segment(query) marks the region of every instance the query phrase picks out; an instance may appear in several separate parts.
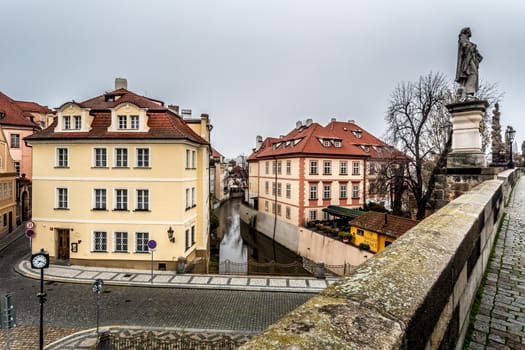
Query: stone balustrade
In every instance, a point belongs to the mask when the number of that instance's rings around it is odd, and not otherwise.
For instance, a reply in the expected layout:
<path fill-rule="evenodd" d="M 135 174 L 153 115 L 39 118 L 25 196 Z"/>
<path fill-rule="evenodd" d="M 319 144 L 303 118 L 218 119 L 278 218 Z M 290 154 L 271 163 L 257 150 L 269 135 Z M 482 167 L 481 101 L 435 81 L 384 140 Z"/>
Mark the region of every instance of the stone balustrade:
<path fill-rule="evenodd" d="M 498 179 L 486 181 L 451 202 L 410 230 L 388 248 L 368 260 L 357 268 L 353 274 L 333 284 L 320 294 L 287 315 L 240 349 L 442 349 L 461 348 L 467 329 L 471 306 L 486 267 L 501 217 L 513 184 L 519 175 L 517 171 L 508 170 L 498 175 Z"/>

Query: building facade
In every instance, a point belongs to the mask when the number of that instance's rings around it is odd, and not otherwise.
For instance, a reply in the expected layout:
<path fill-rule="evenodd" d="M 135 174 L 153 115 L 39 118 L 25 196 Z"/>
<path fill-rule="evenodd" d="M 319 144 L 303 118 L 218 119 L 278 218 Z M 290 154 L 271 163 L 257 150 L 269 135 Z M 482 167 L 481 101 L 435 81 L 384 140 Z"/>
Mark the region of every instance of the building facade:
<path fill-rule="evenodd" d="M 44 128 L 53 120 L 54 112 L 47 107 L 33 102 L 15 100 L 0 92 L 0 127 L 4 132 L 8 147 L 8 150 L 12 159 L 17 176 L 16 189 L 17 208 L 16 213 L 16 219 L 17 223 L 24 221 L 29 219 L 31 214 L 31 202 L 32 156 L 31 148 L 22 140 L 26 137 Z"/>
<path fill-rule="evenodd" d="M 267 138 L 257 137 L 257 146 L 248 158 L 249 170 L 249 181 L 247 199 L 258 210 L 271 215 L 275 215 L 276 219 L 303 227 L 307 221 L 327 219 L 330 214 L 322 209 L 332 205 L 348 208 L 358 208 L 370 201 L 380 202 L 388 206 L 390 199 L 389 193 L 374 191 L 377 174 L 376 170 L 380 164 L 399 156 L 399 152 L 363 129 L 352 121 L 343 122 L 332 119 L 328 125 L 323 126 L 308 119 L 306 123 L 298 122 L 295 128 L 286 135 L 276 138 Z"/>
<path fill-rule="evenodd" d="M 9 152 L 7 140 L 3 131 L 0 128 L 0 237 L 12 231 L 16 226 L 16 216 L 17 208 L 16 193 L 17 175 L 13 160 Z"/>
<path fill-rule="evenodd" d="M 177 262 L 181 258 L 187 262 L 208 258 L 209 218 L 209 134 L 211 127 L 208 115 L 202 115 L 197 124 L 193 119 L 190 124 L 160 101 L 138 95 L 128 90 L 126 86 L 82 102 L 66 102 L 57 111 L 57 116 L 52 125 L 39 133 L 26 138 L 33 150 L 33 221 L 35 225 L 35 235 L 32 246 L 34 251 L 46 249 L 53 260 L 64 260 L 74 264 L 139 268 L 150 268 L 153 260 L 155 269 L 175 269 Z M 152 249 L 153 240 L 157 246 Z"/>
<path fill-rule="evenodd" d="M 372 211 L 368 211 L 355 219 L 349 222 L 351 235 L 353 240 L 352 244 L 370 251 L 376 253 L 382 250 L 410 229 L 417 225 L 418 221 L 385 213 L 381 213 Z"/>

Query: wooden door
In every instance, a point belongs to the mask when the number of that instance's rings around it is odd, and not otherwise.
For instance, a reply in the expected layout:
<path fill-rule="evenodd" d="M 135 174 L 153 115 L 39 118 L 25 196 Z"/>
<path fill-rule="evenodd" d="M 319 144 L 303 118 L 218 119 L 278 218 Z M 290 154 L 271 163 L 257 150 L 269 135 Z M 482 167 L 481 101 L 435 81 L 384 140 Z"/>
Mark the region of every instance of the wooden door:
<path fill-rule="evenodd" d="M 69 229 L 57 229 L 58 239 L 58 252 L 57 259 L 64 260 L 68 260 L 69 258 L 69 246 L 70 240 L 69 233 Z"/>

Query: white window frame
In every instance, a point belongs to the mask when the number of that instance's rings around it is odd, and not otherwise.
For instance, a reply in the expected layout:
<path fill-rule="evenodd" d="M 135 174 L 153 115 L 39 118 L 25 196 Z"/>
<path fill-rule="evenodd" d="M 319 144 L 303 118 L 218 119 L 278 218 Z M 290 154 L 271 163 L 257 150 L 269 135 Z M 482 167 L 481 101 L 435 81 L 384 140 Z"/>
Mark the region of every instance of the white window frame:
<path fill-rule="evenodd" d="M 195 225 L 192 225 L 191 228 L 191 243 L 193 246 L 196 242 L 196 234 Z"/>
<path fill-rule="evenodd" d="M 196 151 L 193 150 L 191 154 L 192 154 L 192 169 L 196 169 Z"/>
<path fill-rule="evenodd" d="M 116 211 L 127 211 L 129 207 L 129 190 L 126 188 L 117 188 L 115 189 L 114 190 L 114 203 L 113 210 Z M 125 201 L 123 201 L 118 197 L 123 197 L 124 193 L 125 195 Z M 118 192 L 122 191 L 122 193 Z"/>
<path fill-rule="evenodd" d="M 97 188 L 93 189 L 93 210 L 107 210 L 107 189 L 105 188 Z M 100 201 L 102 194 L 103 196 L 103 201 L 104 202 Z"/>
<path fill-rule="evenodd" d="M 355 199 L 359 198 L 359 185 L 352 185 L 352 198 Z"/>
<path fill-rule="evenodd" d="M 347 175 L 348 173 L 348 165 L 347 161 L 341 161 L 340 164 L 340 175 Z"/>
<path fill-rule="evenodd" d="M 73 118 L 73 129 L 78 130 L 80 130 L 82 126 L 82 120 L 80 115 L 74 115 Z"/>
<path fill-rule="evenodd" d="M 352 175 L 359 175 L 360 173 L 360 162 L 358 162 L 354 161 L 353 164 Z"/>
<path fill-rule="evenodd" d="M 138 130 L 139 128 L 139 116 L 137 115 L 131 115 L 130 118 L 130 129 L 134 130 Z"/>
<path fill-rule="evenodd" d="M 149 211 L 150 209 L 150 193 L 149 189 L 136 189 L 135 194 L 136 211 Z"/>
<path fill-rule="evenodd" d="M 129 167 L 129 152 L 128 148 L 124 147 L 116 147 L 114 150 L 114 167 L 117 168 L 125 168 Z M 118 153 L 122 152 L 122 154 Z M 125 154 L 125 158 L 124 160 L 124 156 Z"/>
<path fill-rule="evenodd" d="M 190 188 L 186 188 L 185 191 L 185 209 L 187 210 L 191 208 L 190 205 Z"/>
<path fill-rule="evenodd" d="M 95 252 L 107 252 L 108 243 L 107 236 L 107 232 L 105 231 L 98 231 L 98 230 L 92 232 L 92 251 Z"/>
<path fill-rule="evenodd" d="M 135 232 L 134 243 L 135 243 L 134 250 L 135 248 L 135 253 L 148 253 L 149 251 L 147 243 L 148 243 L 149 239 L 149 232 Z"/>
<path fill-rule="evenodd" d="M 105 147 L 97 147 L 93 148 L 93 167 L 98 168 L 107 168 L 108 166 L 107 153 L 108 155 L 107 148 Z M 103 157 L 102 159 L 102 154 L 97 154 L 98 151 L 103 151 Z M 101 156 L 100 158 L 99 160 L 99 156 Z"/>
<path fill-rule="evenodd" d="M 292 184 L 288 183 L 286 185 L 286 198 L 291 198 L 291 185 Z"/>
<path fill-rule="evenodd" d="M 126 130 L 127 128 L 127 116 L 125 115 L 118 115 L 117 117 L 117 121 L 118 125 L 117 125 L 119 130 Z"/>
<path fill-rule="evenodd" d="M 196 205 L 196 189 L 197 188 L 193 187 L 191 189 L 191 201 L 192 207 L 195 207 Z"/>
<path fill-rule="evenodd" d="M 291 161 L 289 160 L 287 160 L 286 165 L 286 173 L 287 175 L 291 175 Z"/>
<path fill-rule="evenodd" d="M 317 210 L 313 210 L 315 209 L 311 210 L 310 209 L 309 215 L 310 221 L 318 220 L 317 219 Z"/>
<path fill-rule="evenodd" d="M 64 115 L 63 118 L 63 130 L 71 130 L 71 116 L 69 115 Z"/>
<path fill-rule="evenodd" d="M 19 149 L 20 147 L 20 134 L 18 133 L 14 133 L 10 134 L 10 148 L 14 148 Z"/>
<path fill-rule="evenodd" d="M 346 199 L 347 197 L 347 185 L 345 184 L 341 184 L 340 187 L 340 198 L 342 199 Z"/>
<path fill-rule="evenodd" d="M 291 208 L 288 206 L 286 206 L 285 209 L 285 215 L 286 219 L 290 219 L 291 217 Z"/>
<path fill-rule="evenodd" d="M 69 167 L 69 148 L 67 147 L 59 146 L 61 147 L 56 147 L 55 156 L 55 167 L 60 168 L 65 168 Z M 64 158 L 64 154 L 61 154 L 61 152 L 65 152 L 65 156 Z"/>
<path fill-rule="evenodd" d="M 323 161 L 323 175 L 331 175 L 331 161 Z"/>
<path fill-rule="evenodd" d="M 331 185 L 329 184 L 324 184 L 323 187 L 323 198 L 324 200 L 331 199 Z"/>
<path fill-rule="evenodd" d="M 68 209 L 69 207 L 69 197 L 68 188 L 64 187 L 57 187 L 55 193 L 55 208 L 58 209 Z"/>
<path fill-rule="evenodd" d="M 310 187 L 309 192 L 309 200 L 317 200 L 318 198 L 318 192 L 317 194 L 318 187 L 317 189 L 318 185 L 316 184 L 312 184 L 308 187 Z"/>
<path fill-rule="evenodd" d="M 129 252 L 129 236 L 127 231 L 115 231 L 113 234 L 113 238 L 114 245 L 113 250 L 114 252 L 125 253 Z"/>
<path fill-rule="evenodd" d="M 190 169 L 190 155 L 191 153 L 189 149 L 186 149 L 186 169 Z"/>
<path fill-rule="evenodd" d="M 146 147 L 135 148 L 135 155 L 136 153 L 135 161 L 136 167 L 141 168 L 149 168 L 150 166 L 150 149 Z"/>
<path fill-rule="evenodd" d="M 318 175 L 318 161 L 310 161 L 310 175 Z"/>
<path fill-rule="evenodd" d="M 191 247 L 190 240 L 190 230 L 191 229 L 187 228 L 185 230 L 185 250 L 187 250 Z"/>

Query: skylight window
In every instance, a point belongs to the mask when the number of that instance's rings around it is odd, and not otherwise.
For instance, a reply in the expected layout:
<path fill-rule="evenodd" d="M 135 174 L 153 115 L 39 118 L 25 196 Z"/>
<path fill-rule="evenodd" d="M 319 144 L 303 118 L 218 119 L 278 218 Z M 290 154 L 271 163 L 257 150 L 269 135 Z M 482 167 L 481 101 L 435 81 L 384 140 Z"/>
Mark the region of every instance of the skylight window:
<path fill-rule="evenodd" d="M 356 138 L 360 139 L 362 136 L 362 131 L 360 130 L 353 130 L 352 133 Z"/>

